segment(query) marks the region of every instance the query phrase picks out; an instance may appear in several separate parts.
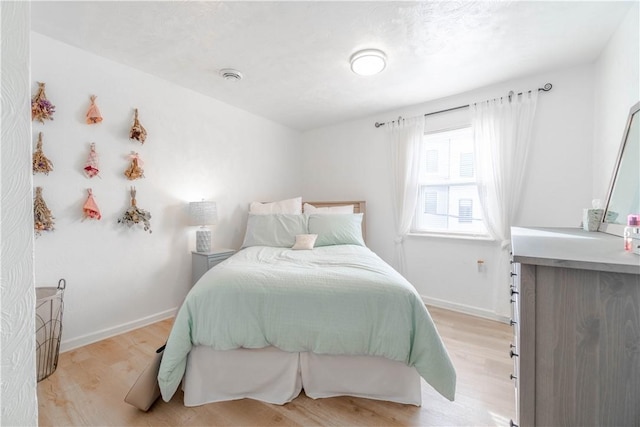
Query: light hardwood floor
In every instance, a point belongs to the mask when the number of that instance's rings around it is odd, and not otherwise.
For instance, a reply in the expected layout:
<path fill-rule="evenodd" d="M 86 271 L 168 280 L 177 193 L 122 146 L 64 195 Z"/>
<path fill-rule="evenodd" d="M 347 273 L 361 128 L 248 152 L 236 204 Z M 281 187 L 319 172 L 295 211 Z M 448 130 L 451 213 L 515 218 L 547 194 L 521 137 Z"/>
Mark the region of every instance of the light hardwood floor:
<path fill-rule="evenodd" d="M 315 426 L 480 426 L 509 425 L 509 420 L 515 417 L 514 388 L 509 378 L 513 366 L 508 354 L 509 344 L 512 332 L 508 325 L 431 307 L 429 309 L 457 370 L 457 392 L 455 402 L 450 402 L 441 396 L 422 380 L 423 407 L 349 397 L 342 397 L 313 400 L 302 394 L 292 402 L 279 406 L 246 399 L 212 404 L 189 408 L 182 405 L 182 391 L 177 392 L 171 401 L 166 403 L 159 399 L 146 414 L 123 402 L 123 398 L 149 361 L 154 350 L 164 343 L 171 327 L 171 320 L 164 321 L 60 355 L 59 364 L 55 373 L 38 384 L 39 425 L 44 426 L 141 426 L 292 426 L 296 425 Z"/>

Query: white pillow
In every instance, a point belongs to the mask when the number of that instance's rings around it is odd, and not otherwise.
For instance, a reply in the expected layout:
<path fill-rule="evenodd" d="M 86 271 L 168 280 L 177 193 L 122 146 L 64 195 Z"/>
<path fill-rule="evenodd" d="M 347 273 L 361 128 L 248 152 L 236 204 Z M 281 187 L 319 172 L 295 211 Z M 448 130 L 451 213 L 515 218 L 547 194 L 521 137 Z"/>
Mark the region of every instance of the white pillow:
<path fill-rule="evenodd" d="M 300 234 L 296 236 L 295 243 L 291 249 L 296 250 L 312 250 L 314 246 L 316 240 L 318 236 L 317 234 Z"/>
<path fill-rule="evenodd" d="M 302 213 L 301 205 L 303 201 L 301 197 L 274 202 L 266 203 L 254 202 L 250 203 L 249 212 L 251 214 L 257 215 L 276 214 L 287 214 L 298 215 Z"/>
<path fill-rule="evenodd" d="M 304 212 L 309 214 L 313 213 L 324 214 L 353 214 L 354 210 L 354 205 L 335 206 L 323 207 L 317 207 L 311 204 L 305 203 L 304 206 Z"/>

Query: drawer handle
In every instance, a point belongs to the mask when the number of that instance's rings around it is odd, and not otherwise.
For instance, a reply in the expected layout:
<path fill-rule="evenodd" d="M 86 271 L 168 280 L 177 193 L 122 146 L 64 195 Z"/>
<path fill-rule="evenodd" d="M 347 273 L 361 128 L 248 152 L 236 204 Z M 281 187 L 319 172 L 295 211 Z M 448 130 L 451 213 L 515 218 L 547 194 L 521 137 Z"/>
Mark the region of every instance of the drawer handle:
<path fill-rule="evenodd" d="M 516 288 L 511 287 L 511 295 L 518 294 L 520 293 L 514 289 Z"/>
<path fill-rule="evenodd" d="M 511 300 L 510 298 L 510 302 L 512 303 L 516 303 L 516 300 L 512 298 Z"/>
<path fill-rule="evenodd" d="M 512 319 L 510 319 L 510 326 L 516 325 L 518 323 Z"/>
<path fill-rule="evenodd" d="M 510 420 L 510 424 L 509 427 L 519 427 L 518 425 L 513 422 L 513 420 Z"/>
<path fill-rule="evenodd" d="M 513 380 L 518 378 L 512 374 L 510 374 L 510 379 Z"/>
<path fill-rule="evenodd" d="M 510 273 L 511 278 L 512 277 L 517 276 L 517 273 L 511 272 Z"/>
<path fill-rule="evenodd" d="M 513 352 L 513 350 L 510 350 L 510 358 L 513 358 L 515 355 L 515 357 L 519 357 L 519 354 Z"/>
<path fill-rule="evenodd" d="M 510 343 L 510 349 L 513 349 L 517 347 L 512 343 Z"/>

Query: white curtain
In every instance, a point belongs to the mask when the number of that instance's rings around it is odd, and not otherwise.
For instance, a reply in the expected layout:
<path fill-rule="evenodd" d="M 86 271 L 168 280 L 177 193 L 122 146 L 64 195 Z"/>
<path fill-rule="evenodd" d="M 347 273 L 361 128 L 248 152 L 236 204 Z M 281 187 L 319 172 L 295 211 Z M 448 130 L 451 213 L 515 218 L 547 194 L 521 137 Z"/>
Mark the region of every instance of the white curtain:
<path fill-rule="evenodd" d="M 476 173 L 480 202 L 488 230 L 491 236 L 500 242 L 503 249 L 510 248 L 510 228 L 518 213 L 522 184 L 524 179 L 538 92 L 534 90 L 519 96 L 515 96 L 511 101 L 507 98 L 495 99 L 471 105 L 472 126 L 474 134 L 476 165 Z"/>
<path fill-rule="evenodd" d="M 496 99 L 470 105 L 475 146 L 476 172 L 480 202 L 488 232 L 492 237 L 501 243 L 501 252 L 499 260 L 498 271 L 504 275 L 504 283 L 508 283 L 511 239 L 510 228 L 517 214 L 521 199 L 522 184 L 524 180 L 538 93 L 536 90 L 511 99 Z M 496 287 L 493 294 L 496 312 L 508 312 L 508 298 L 501 292 L 502 288 Z"/>
<path fill-rule="evenodd" d="M 424 116 L 407 119 L 401 119 L 387 124 L 387 129 L 390 133 L 391 160 L 393 177 L 392 198 L 395 227 L 395 265 L 397 270 L 404 275 L 406 271 L 404 252 L 404 239 L 410 230 L 416 206 L 418 193 L 418 176 L 420 147 L 424 132 Z"/>

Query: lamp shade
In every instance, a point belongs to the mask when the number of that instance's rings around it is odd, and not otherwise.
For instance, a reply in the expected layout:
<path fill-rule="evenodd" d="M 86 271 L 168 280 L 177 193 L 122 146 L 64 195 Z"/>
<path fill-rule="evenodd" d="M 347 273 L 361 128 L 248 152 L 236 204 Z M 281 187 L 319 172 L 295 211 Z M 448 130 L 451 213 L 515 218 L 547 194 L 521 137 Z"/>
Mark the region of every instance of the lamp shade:
<path fill-rule="evenodd" d="M 217 207 L 215 202 L 203 200 L 199 202 L 190 202 L 189 207 L 190 225 L 202 225 L 200 226 L 216 224 L 217 220 Z"/>

